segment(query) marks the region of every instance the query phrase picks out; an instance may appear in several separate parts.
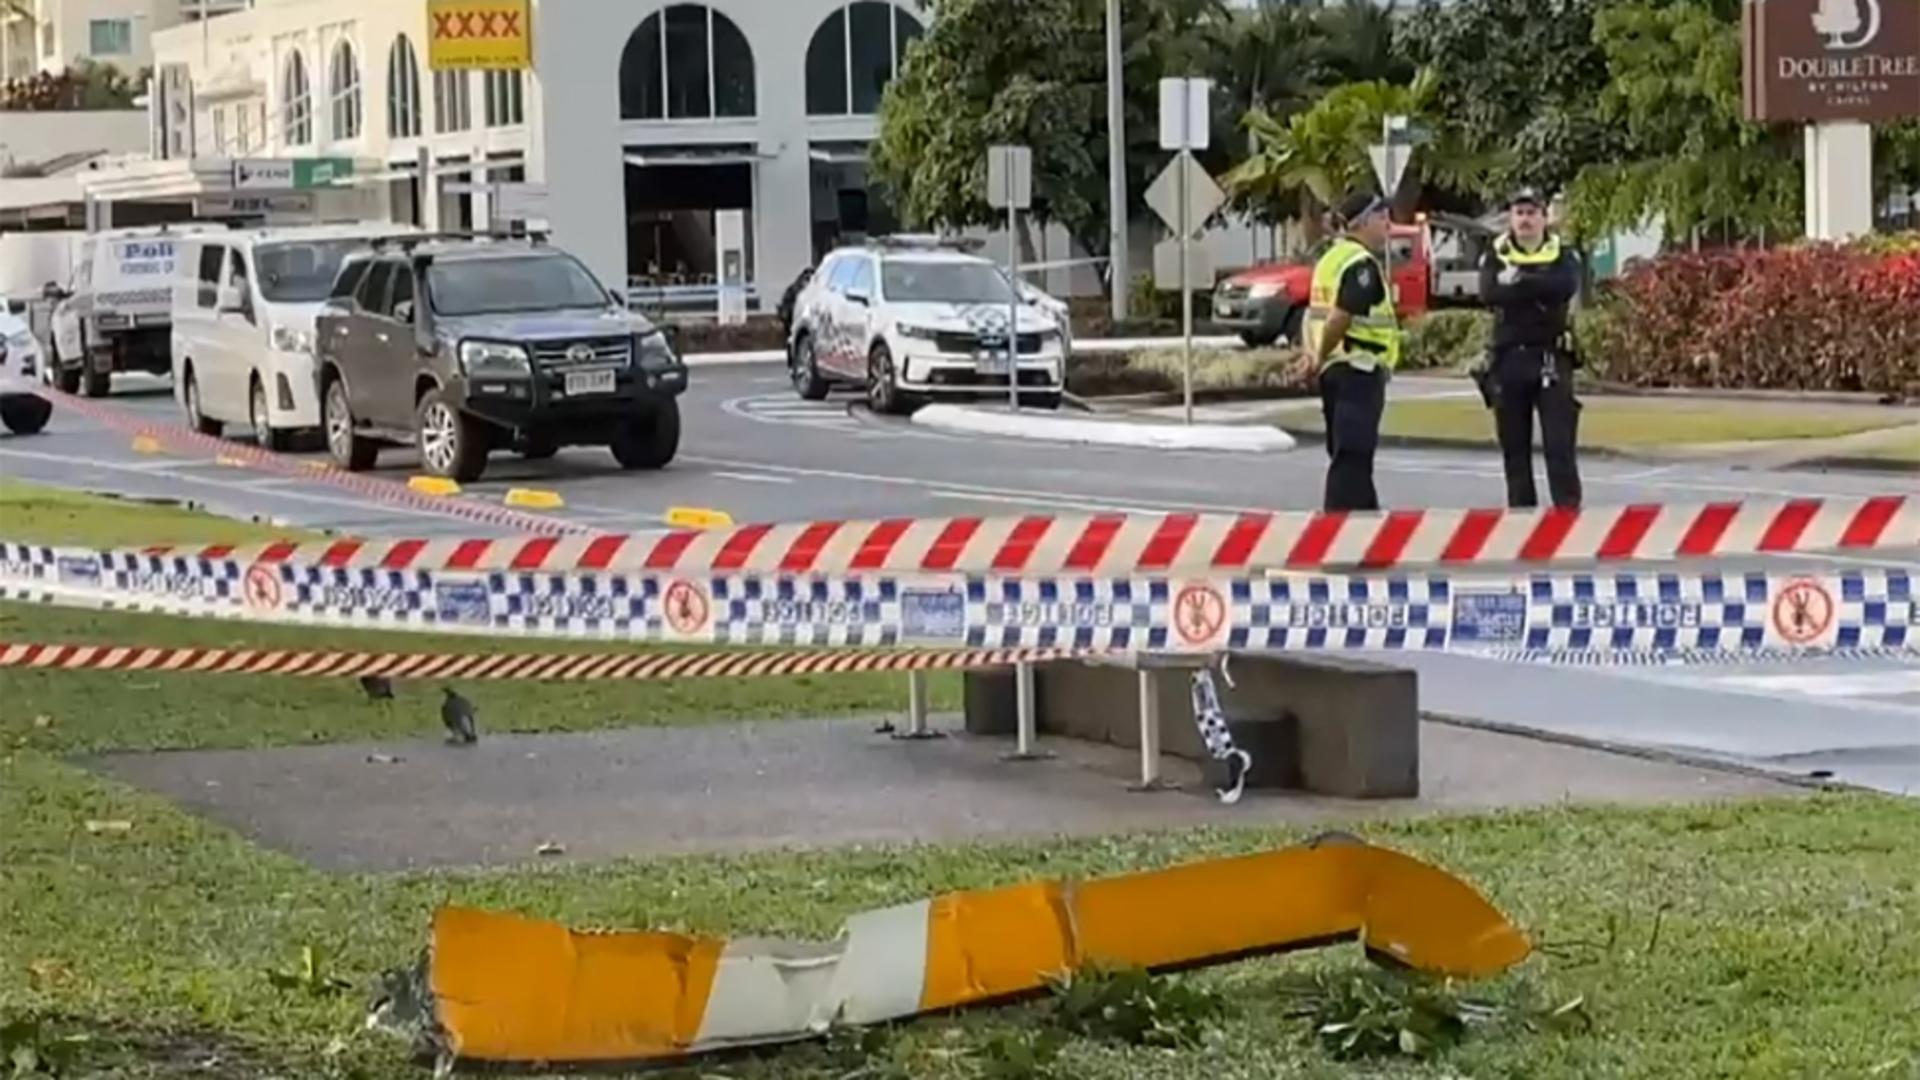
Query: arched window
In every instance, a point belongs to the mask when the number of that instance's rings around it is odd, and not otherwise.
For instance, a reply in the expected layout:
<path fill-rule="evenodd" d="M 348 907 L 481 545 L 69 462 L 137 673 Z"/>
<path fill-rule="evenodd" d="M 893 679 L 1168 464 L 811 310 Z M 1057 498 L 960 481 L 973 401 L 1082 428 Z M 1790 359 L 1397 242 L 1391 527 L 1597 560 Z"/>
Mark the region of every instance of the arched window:
<path fill-rule="evenodd" d="M 675 4 L 646 17 L 631 36 L 622 55 L 620 73 L 621 117 L 644 120 L 754 117 L 756 110 L 755 72 L 752 51 L 743 33 L 729 18 L 701 4 Z"/>
<path fill-rule="evenodd" d="M 388 65 L 388 129 L 391 137 L 397 139 L 417 138 L 422 134 L 422 102 L 420 70 L 414 48 L 409 38 L 403 34 L 397 37 L 390 51 Z"/>
<path fill-rule="evenodd" d="M 288 146 L 309 146 L 313 140 L 313 120 L 310 79 L 302 54 L 296 49 L 290 54 L 282 85 L 282 109 L 284 141 Z"/>
<path fill-rule="evenodd" d="M 806 57 L 807 113 L 814 116 L 871 115 L 877 112 L 886 87 L 897 72 L 909 45 L 924 34 L 923 24 L 907 11 L 880 0 L 859 0 L 829 15 L 815 32 Z"/>
<path fill-rule="evenodd" d="M 350 140 L 360 137 L 362 126 L 362 102 L 359 69 L 356 54 L 351 42 L 343 40 L 337 44 L 333 52 L 329 71 L 330 135 L 333 140 Z"/>

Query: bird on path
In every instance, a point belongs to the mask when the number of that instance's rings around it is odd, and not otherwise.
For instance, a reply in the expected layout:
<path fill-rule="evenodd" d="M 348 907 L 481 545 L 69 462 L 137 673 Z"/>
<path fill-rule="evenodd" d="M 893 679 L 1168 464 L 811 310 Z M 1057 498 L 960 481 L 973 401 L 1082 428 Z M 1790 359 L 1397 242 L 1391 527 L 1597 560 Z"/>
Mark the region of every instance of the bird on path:
<path fill-rule="evenodd" d="M 442 722 L 450 733 L 450 742 L 468 744 L 476 743 L 478 738 L 475 721 L 477 711 L 474 705 L 449 686 L 443 690 L 445 695 L 441 709 Z"/>
<path fill-rule="evenodd" d="M 391 701 L 395 699 L 394 687 L 391 680 L 385 676 L 375 675 L 365 675 L 358 680 L 369 701 Z"/>

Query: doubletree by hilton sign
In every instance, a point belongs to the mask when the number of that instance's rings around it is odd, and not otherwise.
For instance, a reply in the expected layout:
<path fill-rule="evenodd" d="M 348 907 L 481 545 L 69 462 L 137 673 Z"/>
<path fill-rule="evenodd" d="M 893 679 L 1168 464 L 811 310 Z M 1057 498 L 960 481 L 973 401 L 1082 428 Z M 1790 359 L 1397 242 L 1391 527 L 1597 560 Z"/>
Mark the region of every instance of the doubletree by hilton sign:
<path fill-rule="evenodd" d="M 1746 0 L 1744 11 L 1744 87 L 1746 116 L 1753 121 L 1884 121 L 1920 116 L 1920 0 Z"/>

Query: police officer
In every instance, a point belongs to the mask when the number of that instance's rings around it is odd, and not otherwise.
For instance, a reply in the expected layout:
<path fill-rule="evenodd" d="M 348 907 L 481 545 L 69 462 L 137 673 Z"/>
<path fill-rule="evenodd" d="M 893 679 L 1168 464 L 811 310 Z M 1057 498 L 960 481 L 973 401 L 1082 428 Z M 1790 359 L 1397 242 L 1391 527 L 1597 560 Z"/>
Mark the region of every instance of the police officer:
<path fill-rule="evenodd" d="M 1345 231 L 1315 265 L 1304 328 L 1305 350 L 1301 363 L 1318 373 L 1329 459 L 1323 507 L 1329 511 L 1372 511 L 1380 508 L 1372 472 L 1388 381 L 1400 358 L 1403 336 L 1378 253 L 1384 251 L 1390 234 L 1390 202 L 1362 191 L 1346 198 L 1337 209 L 1336 218 Z"/>
<path fill-rule="evenodd" d="M 1583 497 L 1576 459 L 1577 431 L 1580 405 L 1573 393 L 1574 356 L 1569 337 L 1568 308 L 1580 287 L 1582 272 L 1577 254 L 1548 229 L 1545 202 L 1536 190 L 1525 187 L 1508 200 L 1509 230 L 1497 238 L 1480 265 L 1480 297 L 1495 315 L 1487 366 L 1477 375 L 1494 413 L 1502 453 L 1510 508 L 1531 508 L 1538 505 L 1532 458 L 1534 415 L 1539 415 L 1550 493 L 1555 507 L 1577 510 Z"/>

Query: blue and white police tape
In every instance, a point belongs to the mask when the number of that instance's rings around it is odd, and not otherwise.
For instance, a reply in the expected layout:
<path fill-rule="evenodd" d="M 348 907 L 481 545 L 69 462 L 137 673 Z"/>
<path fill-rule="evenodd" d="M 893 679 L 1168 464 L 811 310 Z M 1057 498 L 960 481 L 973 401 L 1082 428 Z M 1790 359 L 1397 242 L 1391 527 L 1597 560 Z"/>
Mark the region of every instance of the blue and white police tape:
<path fill-rule="evenodd" d="M 954 575 L 849 575 L 462 572 L 350 568 L 0 545 L 0 598 L 297 624 L 500 635 L 735 645 L 1036 647 L 1087 650 L 1202 652 L 1222 650 L 1416 650 L 1583 655 L 1741 656 L 1795 651 L 1916 650 L 1920 615 L 1913 574 L 1899 569 L 1858 569 L 1805 574 L 1558 573 L 1503 577 L 1387 576 L 1138 576 L 1117 578 Z"/>

